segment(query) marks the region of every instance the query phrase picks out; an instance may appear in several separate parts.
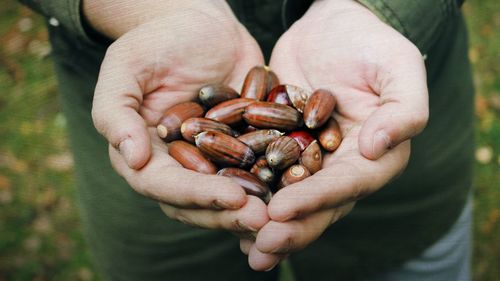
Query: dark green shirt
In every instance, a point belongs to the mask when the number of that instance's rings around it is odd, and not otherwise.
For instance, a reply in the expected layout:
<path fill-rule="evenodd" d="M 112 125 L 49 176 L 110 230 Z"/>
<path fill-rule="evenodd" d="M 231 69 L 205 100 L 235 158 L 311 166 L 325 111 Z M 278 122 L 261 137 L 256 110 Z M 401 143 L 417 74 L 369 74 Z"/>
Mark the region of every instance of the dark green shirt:
<path fill-rule="evenodd" d="M 360 201 L 350 215 L 328 229 L 323 236 L 305 250 L 292 256 L 292 263 L 297 268 L 304 268 L 317 280 L 351 280 L 388 270 L 417 255 L 441 237 L 453 224 L 463 207 L 472 183 L 473 119 L 473 89 L 467 53 L 466 29 L 459 8 L 459 1 L 447 0 L 359 0 L 381 18 L 412 41 L 426 58 L 430 96 L 430 117 L 427 129 L 412 141 L 411 159 L 405 173 L 376 193 Z M 213 260 L 233 259 L 245 266 L 245 261 L 238 253 L 236 239 L 219 232 L 191 228 L 166 219 L 155 203 L 136 194 L 113 171 L 109 163 L 106 142 L 95 132 L 90 115 L 93 92 L 101 62 L 107 45 L 91 40 L 81 24 L 79 0 L 25 0 L 26 3 L 52 20 L 49 28 L 56 70 L 59 79 L 61 97 L 68 120 L 69 134 L 75 156 L 79 199 L 88 240 L 95 256 L 97 265 L 113 280 L 163 280 L 165 271 L 172 280 L 185 277 L 182 265 L 196 264 L 196 270 L 201 271 L 205 280 L 223 280 L 224 270 L 217 267 Z M 240 20 L 257 39 L 268 58 L 275 42 L 291 23 L 303 13 L 311 1 L 231 0 L 230 4 Z M 256 275 L 249 271 L 233 280 L 252 280 Z M 209 243 L 210 249 L 202 248 Z"/>

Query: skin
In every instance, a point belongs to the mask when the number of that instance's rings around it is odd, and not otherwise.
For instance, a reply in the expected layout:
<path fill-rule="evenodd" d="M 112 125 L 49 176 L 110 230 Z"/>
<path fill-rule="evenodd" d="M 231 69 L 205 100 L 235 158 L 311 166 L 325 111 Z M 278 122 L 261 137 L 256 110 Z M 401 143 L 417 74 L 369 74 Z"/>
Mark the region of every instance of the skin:
<path fill-rule="evenodd" d="M 305 247 L 319 237 L 327 227 L 349 213 L 357 200 L 377 191 L 405 168 L 410 155 L 410 138 L 424 129 L 428 118 L 428 97 L 425 68 L 422 58 L 417 48 L 399 33 L 384 23 L 366 8 L 354 1 L 347 0 L 315 1 L 304 16 L 285 33 L 274 48 L 270 65 L 284 83 L 292 83 L 310 89 L 324 88 L 332 90 L 337 101 L 335 117 L 339 123 L 344 139 L 337 151 L 326 155 L 322 170 L 300 182 L 282 189 L 273 197 L 268 206 L 268 213 L 271 220 L 259 231 L 255 243 L 249 240 L 241 241 L 241 249 L 249 255 L 249 265 L 256 270 L 269 270 L 283 258 Z"/>
<path fill-rule="evenodd" d="M 109 141 L 109 152 L 113 168 L 139 193 L 160 202 L 161 208 L 168 217 L 192 225 L 213 229 L 224 229 L 246 236 L 259 230 L 268 220 L 266 205 L 256 197 L 248 196 L 238 184 L 229 178 L 212 175 L 202 175 L 184 168 L 168 155 L 167 146 L 157 135 L 155 128 L 164 111 L 176 103 L 193 99 L 198 89 L 208 83 L 220 82 L 239 89 L 247 71 L 255 65 L 264 63 L 261 51 L 255 41 L 235 18 L 228 5 L 223 1 L 192 1 L 188 4 L 174 4 L 180 1 L 165 1 L 167 7 L 152 2 L 148 10 L 157 10 L 143 23 L 125 21 L 121 26 L 120 21 L 141 11 L 141 2 L 121 6 L 130 10 L 120 10 L 120 17 L 104 16 L 113 12 L 113 1 L 86 1 L 83 6 L 87 20 L 93 28 L 111 38 L 118 38 L 108 49 L 102 65 L 94 95 L 92 114 L 95 127 Z"/>
<path fill-rule="evenodd" d="M 318 0 L 280 39 L 273 52 L 270 66 L 279 76 L 281 81 L 310 89 L 324 88 L 332 90 L 337 101 L 335 116 L 345 137 L 337 151 L 325 157 L 323 170 L 301 182 L 280 190 L 266 207 L 258 198 L 244 195 L 244 190 L 229 178 L 199 174 L 184 169 L 168 155 L 166 146 L 156 135 L 154 128 L 164 110 L 179 102 L 192 99 L 199 88 L 208 83 L 221 82 L 239 89 L 246 73 L 252 66 L 263 64 L 262 54 L 255 41 L 238 22 L 224 1 L 151 1 L 147 4 L 122 1 L 101 1 L 85 0 L 82 8 L 90 25 L 103 34 L 116 40 L 108 50 L 102 65 L 95 93 L 92 115 L 96 128 L 110 143 L 110 158 L 114 167 L 136 191 L 161 203 L 161 208 L 168 217 L 193 225 L 213 229 L 225 229 L 240 234 L 240 249 L 248 256 L 250 267 L 260 271 L 269 270 L 290 254 L 305 247 L 319 237 L 327 227 L 348 213 L 358 199 L 375 192 L 403 170 L 409 158 L 411 138 L 424 128 L 428 117 L 428 102 L 424 64 L 417 48 L 399 33 L 385 24 L 367 9 L 352 0 Z"/>

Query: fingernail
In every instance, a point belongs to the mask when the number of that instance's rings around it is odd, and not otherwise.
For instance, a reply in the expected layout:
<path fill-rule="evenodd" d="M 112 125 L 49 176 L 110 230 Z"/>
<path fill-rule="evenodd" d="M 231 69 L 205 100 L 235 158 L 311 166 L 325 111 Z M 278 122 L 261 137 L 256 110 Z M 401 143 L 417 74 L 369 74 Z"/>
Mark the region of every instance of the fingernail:
<path fill-rule="evenodd" d="M 274 269 L 280 262 L 280 260 L 277 261 L 277 262 L 268 269 L 264 271 L 268 272 Z"/>
<path fill-rule="evenodd" d="M 119 144 L 119 149 L 120 153 L 124 158 L 127 163 L 128 166 L 131 167 L 132 157 L 133 144 L 134 146 L 133 139 L 127 138 Z"/>
<path fill-rule="evenodd" d="M 391 148 L 391 140 L 390 138 L 384 130 L 379 130 L 374 134 L 372 146 L 372 151 L 375 159 L 377 159 L 382 156 L 385 152 Z"/>

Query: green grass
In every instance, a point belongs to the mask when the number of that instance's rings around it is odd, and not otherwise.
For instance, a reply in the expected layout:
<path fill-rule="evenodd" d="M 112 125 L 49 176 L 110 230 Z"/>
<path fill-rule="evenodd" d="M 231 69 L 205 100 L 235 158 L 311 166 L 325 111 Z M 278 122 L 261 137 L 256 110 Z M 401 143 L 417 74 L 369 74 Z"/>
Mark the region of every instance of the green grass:
<path fill-rule="evenodd" d="M 91 264 L 82 234 L 74 192 L 73 169 L 65 134 L 65 120 L 61 112 L 57 96 L 57 85 L 53 73 L 51 59 L 47 57 L 48 45 L 42 18 L 22 7 L 12 0 L 5 0 L 0 7 L 0 88 L 0 281 L 35 280 L 99 280 L 98 275 Z M 464 8 L 470 31 L 471 45 L 470 56 L 473 63 L 477 93 L 477 129 L 478 161 L 476 165 L 475 190 L 475 216 L 474 281 L 495 281 L 500 275 L 500 160 L 500 7 L 497 0 L 468 1 Z"/>

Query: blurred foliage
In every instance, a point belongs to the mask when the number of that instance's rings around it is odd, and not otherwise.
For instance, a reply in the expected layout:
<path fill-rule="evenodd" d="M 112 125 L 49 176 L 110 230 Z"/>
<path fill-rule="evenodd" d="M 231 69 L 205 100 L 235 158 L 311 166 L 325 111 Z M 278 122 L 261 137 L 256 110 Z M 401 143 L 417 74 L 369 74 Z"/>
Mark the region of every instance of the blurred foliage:
<path fill-rule="evenodd" d="M 496 0 L 478 0 L 466 2 L 464 9 L 470 33 L 470 46 L 469 55 L 474 71 L 474 80 L 476 87 L 476 138 L 477 144 L 476 157 L 477 163 L 475 167 L 474 228 L 474 281 L 487 281 L 500 280 L 500 226 L 500 81 L 500 2 Z"/>
<path fill-rule="evenodd" d="M 0 281 L 42 280 L 100 280 L 93 267 L 82 235 L 74 189 L 72 156 L 69 152 L 65 134 L 65 119 L 61 112 L 57 96 L 57 85 L 53 73 L 47 34 L 42 18 L 11 0 L 5 0 L 0 5 L 0 98 Z M 467 2 L 464 7 L 470 32 L 471 46 L 469 54 L 475 71 L 477 128 L 476 175 L 475 182 L 474 281 L 489 281 L 498 280 L 500 273 L 500 145 L 500 8 L 498 0 L 477 0 Z"/>

